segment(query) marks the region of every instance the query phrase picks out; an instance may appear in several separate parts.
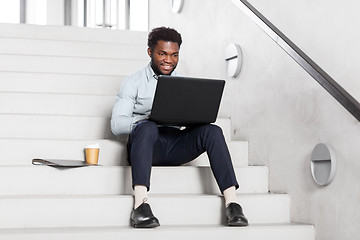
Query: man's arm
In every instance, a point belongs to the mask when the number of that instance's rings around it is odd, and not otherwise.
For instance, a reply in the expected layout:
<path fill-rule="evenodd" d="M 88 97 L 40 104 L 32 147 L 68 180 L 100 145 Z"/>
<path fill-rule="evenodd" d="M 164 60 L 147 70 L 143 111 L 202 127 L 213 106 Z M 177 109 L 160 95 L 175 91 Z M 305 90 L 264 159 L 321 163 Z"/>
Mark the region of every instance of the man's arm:
<path fill-rule="evenodd" d="M 136 85 L 135 87 L 131 79 L 125 79 L 120 91 L 116 97 L 116 100 L 112 111 L 111 126 L 111 130 L 114 135 L 130 134 L 134 126 L 140 120 L 145 118 L 145 116 L 134 116 L 133 112 L 136 101 L 137 91 Z"/>

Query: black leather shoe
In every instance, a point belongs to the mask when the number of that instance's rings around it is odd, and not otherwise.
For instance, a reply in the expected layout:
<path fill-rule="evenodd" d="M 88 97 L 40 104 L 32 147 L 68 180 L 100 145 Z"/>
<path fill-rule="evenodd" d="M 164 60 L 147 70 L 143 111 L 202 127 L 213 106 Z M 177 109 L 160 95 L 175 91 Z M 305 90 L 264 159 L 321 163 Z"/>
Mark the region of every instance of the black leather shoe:
<path fill-rule="evenodd" d="M 235 203 L 230 203 L 226 209 L 227 225 L 230 226 L 248 226 L 248 221 L 246 217 L 245 217 L 243 213 L 242 208 L 239 204 Z"/>
<path fill-rule="evenodd" d="M 142 203 L 139 207 L 132 211 L 131 216 L 131 225 L 136 228 L 152 228 L 160 226 L 158 219 L 154 216 L 151 210 L 150 205 L 146 203 Z"/>

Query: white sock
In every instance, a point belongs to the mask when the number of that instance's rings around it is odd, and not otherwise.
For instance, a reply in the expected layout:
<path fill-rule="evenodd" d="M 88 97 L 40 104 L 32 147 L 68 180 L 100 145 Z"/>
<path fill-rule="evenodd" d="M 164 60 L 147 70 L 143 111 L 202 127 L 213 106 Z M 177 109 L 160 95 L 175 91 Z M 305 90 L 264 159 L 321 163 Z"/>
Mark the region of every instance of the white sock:
<path fill-rule="evenodd" d="M 147 187 L 142 185 L 136 185 L 134 188 L 134 209 L 138 208 L 141 204 L 147 201 Z"/>
<path fill-rule="evenodd" d="M 237 200 L 235 189 L 235 186 L 231 186 L 233 187 L 230 187 L 223 191 L 224 198 L 225 202 L 225 207 L 226 207 L 231 203 L 238 203 Z"/>

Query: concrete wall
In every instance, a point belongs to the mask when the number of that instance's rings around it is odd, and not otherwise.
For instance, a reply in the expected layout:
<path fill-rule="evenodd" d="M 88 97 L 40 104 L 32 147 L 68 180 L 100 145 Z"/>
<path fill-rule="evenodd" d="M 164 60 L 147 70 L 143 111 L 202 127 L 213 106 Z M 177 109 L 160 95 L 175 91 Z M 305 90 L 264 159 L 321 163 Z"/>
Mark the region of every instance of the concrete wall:
<path fill-rule="evenodd" d="M 239 140 L 249 140 L 249 162 L 254 165 L 268 165 L 270 169 L 270 192 L 288 192 L 292 199 L 291 215 L 293 221 L 315 224 L 317 232 L 317 240 L 356 239 L 360 234 L 360 147 L 360 123 L 351 115 L 281 49 L 239 9 L 229 0 L 186 1 L 181 14 L 174 14 L 171 10 L 171 1 L 163 0 L 150 0 L 150 28 L 162 25 L 174 27 L 182 33 L 184 42 L 181 50 L 178 70 L 184 75 L 227 79 L 227 84 L 219 116 L 228 116 L 232 118 L 233 138 Z M 358 24 L 360 17 L 356 12 L 360 6 L 360 1 L 350 0 L 345 4 L 334 0 L 304 1 L 268 0 L 252 0 L 250 2 L 255 6 L 326 71 L 352 94 L 360 100 L 360 89 L 356 67 L 359 63 L 358 57 L 360 50 Z M 336 153 L 338 169 L 334 181 L 326 187 L 318 187 L 310 176 L 310 156 L 315 145 L 320 142 L 330 143 Z M 232 42 L 238 43 L 242 47 L 244 58 L 242 71 L 236 80 L 226 77 L 224 54 L 226 46 Z"/>

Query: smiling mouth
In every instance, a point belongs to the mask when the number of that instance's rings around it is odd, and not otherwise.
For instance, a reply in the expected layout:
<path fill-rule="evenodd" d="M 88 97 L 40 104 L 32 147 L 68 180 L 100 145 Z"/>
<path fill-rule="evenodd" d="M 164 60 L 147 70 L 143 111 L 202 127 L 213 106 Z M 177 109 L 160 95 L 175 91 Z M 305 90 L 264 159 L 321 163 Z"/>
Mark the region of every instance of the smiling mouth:
<path fill-rule="evenodd" d="M 172 65 L 161 65 L 162 67 L 162 69 L 166 70 L 164 71 L 169 71 L 173 69 L 175 67 Z"/>

